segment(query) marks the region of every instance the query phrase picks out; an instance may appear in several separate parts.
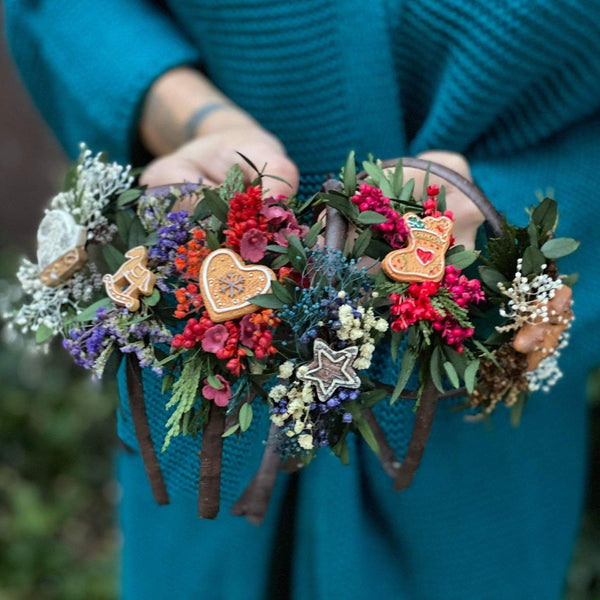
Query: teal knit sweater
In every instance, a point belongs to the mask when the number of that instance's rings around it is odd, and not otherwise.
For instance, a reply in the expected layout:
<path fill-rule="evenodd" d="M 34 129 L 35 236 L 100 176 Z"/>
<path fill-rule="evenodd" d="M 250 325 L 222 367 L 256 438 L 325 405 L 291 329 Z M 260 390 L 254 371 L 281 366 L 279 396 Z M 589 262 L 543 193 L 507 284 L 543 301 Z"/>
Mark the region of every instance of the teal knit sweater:
<path fill-rule="evenodd" d="M 291 483 L 281 475 L 267 520 L 259 530 L 224 513 L 215 523 L 195 519 L 196 440 L 177 440 L 161 459 L 173 504 L 159 508 L 154 505 L 137 455 L 122 456 L 123 592 L 128 599 L 213 598 L 254 600 L 277 597 L 273 585 L 296 600 L 334 597 L 424 600 L 552 600 L 560 597 L 581 506 L 585 467 L 584 375 L 600 358 L 598 231 L 595 196 L 600 185 L 600 4 L 595 0 L 369 0 L 300 0 L 288 3 L 274 0 L 103 0 L 99 2 L 56 0 L 6 0 L 7 25 L 14 55 L 35 101 L 70 155 L 75 155 L 80 139 L 124 162 L 129 158 L 142 96 L 156 77 L 176 64 L 197 64 L 229 96 L 280 137 L 303 173 L 302 192 L 314 189 L 328 172 L 338 170 L 349 150 L 388 158 L 440 147 L 466 153 L 479 186 L 515 222 L 526 220 L 522 206 L 533 202 L 535 190 L 551 188 L 562 206 L 561 231 L 582 241 L 581 251 L 564 263 L 565 271 L 579 271 L 571 346 L 560 360 L 566 375 L 550 396 L 535 395 L 526 407 L 520 428 L 511 428 L 505 411 L 499 410 L 491 428 L 464 422 L 460 415 L 440 406 L 420 471 L 411 489 L 396 495 L 376 459 L 358 441 L 351 448 L 351 466 L 344 468 L 325 452 Z M 267 426 L 258 418 L 245 443 L 227 440 L 224 474 L 224 505 L 243 489 L 259 460 Z M 410 406 L 380 409 L 381 423 L 400 454 L 413 419 Z M 160 447 L 165 417 L 158 381 L 145 378 L 155 444 Z M 135 444 L 124 392 L 120 434 L 131 446 Z M 394 367 L 385 356 L 376 366 L 382 378 L 393 378 Z"/>

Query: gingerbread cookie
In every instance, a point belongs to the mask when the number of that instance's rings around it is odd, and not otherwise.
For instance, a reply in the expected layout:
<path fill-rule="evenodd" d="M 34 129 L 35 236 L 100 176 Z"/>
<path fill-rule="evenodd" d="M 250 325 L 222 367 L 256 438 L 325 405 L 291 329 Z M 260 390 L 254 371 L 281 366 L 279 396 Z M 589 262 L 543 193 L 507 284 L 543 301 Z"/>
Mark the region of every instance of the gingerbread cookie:
<path fill-rule="evenodd" d="M 112 275 L 108 274 L 103 277 L 107 294 L 116 305 L 123 306 L 133 312 L 138 310 L 140 306 L 139 293 L 148 296 L 152 294 L 156 280 L 156 276 L 146 268 L 148 257 L 148 249 L 142 245 L 129 250 L 125 255 L 129 260 L 122 264 L 120 268 Z"/>
<path fill-rule="evenodd" d="M 275 279 L 275 273 L 267 267 L 259 265 L 246 266 L 242 258 L 236 253 L 228 249 L 222 248 L 211 252 L 202 264 L 200 272 L 200 287 L 205 306 L 212 321 L 218 323 L 237 318 L 249 313 L 257 311 L 259 307 L 249 302 L 250 298 L 260 294 L 271 293 L 271 281 Z"/>
<path fill-rule="evenodd" d="M 451 219 L 444 216 L 436 218 L 428 217 L 421 219 L 413 213 L 408 213 L 403 216 L 408 230 L 408 243 L 407 247 L 390 252 L 383 260 L 382 267 L 388 277 L 399 282 L 410 282 L 439 281 L 443 278 L 445 267 L 445 254 L 450 242 L 453 223 Z"/>
<path fill-rule="evenodd" d="M 313 361 L 305 366 L 306 371 L 298 370 L 298 379 L 314 385 L 318 396 L 321 402 L 325 402 L 341 387 L 356 389 L 360 387 L 361 381 L 352 366 L 360 350 L 356 345 L 337 351 L 332 349 L 321 339 L 316 339 L 313 346 L 314 354 Z"/>
<path fill-rule="evenodd" d="M 514 349 L 527 355 L 527 371 L 534 371 L 543 359 L 553 354 L 557 349 L 561 335 L 569 327 L 573 317 L 573 312 L 571 308 L 572 300 L 572 291 L 570 287 L 564 285 L 556 290 L 554 297 L 548 301 L 548 322 L 543 322 L 542 320 L 524 325 L 519 331 L 513 341 Z"/>
<path fill-rule="evenodd" d="M 55 287 L 66 281 L 86 263 L 87 257 L 85 246 L 87 235 L 87 230 L 76 223 L 72 215 L 62 210 L 48 210 L 38 227 L 37 236 L 38 245 L 37 252 L 38 264 L 41 270 L 39 277 L 43 284 L 50 287 Z"/>

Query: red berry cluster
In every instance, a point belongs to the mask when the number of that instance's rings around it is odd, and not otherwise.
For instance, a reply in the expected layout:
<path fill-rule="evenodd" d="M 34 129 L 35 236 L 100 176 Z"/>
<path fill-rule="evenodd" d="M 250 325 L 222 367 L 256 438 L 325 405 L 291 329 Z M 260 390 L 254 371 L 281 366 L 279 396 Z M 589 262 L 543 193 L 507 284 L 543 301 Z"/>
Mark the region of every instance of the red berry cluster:
<path fill-rule="evenodd" d="M 272 234 L 267 234 L 267 225 L 268 221 L 266 217 L 260 213 L 263 206 L 262 195 L 262 191 L 260 186 L 249 186 L 245 192 L 236 192 L 230 201 L 227 224 L 228 228 L 225 232 L 227 240 L 227 245 L 236 252 L 240 252 L 240 245 L 242 237 L 245 232 L 254 229 L 261 231 L 266 237 L 272 237 Z"/>
<path fill-rule="evenodd" d="M 214 324 L 208 316 L 208 312 L 204 311 L 200 319 L 192 318 L 188 320 L 182 334 L 176 334 L 173 339 L 171 345 L 173 349 L 185 348 L 189 350 L 202 341 L 203 337 L 207 330 L 211 328 Z"/>
<path fill-rule="evenodd" d="M 426 320 L 434 322 L 440 319 L 440 314 L 435 310 L 431 304 L 431 296 L 435 295 L 440 287 L 440 283 L 429 281 L 421 283 L 413 283 L 408 286 L 407 295 L 393 293 L 390 297 L 392 304 L 390 311 L 396 318 L 391 324 L 392 331 L 403 331 L 418 321 Z"/>
<path fill-rule="evenodd" d="M 390 313 L 397 318 L 390 324 L 393 331 L 403 331 L 418 321 L 426 320 L 432 323 L 432 328 L 440 333 L 443 340 L 458 352 L 462 352 L 465 340 L 471 337 L 475 333 L 473 328 L 461 326 L 451 314 L 436 309 L 432 306 L 431 299 L 442 287 L 446 289 L 459 307 L 467 308 L 473 303 L 478 303 L 484 299 L 484 294 L 478 280 L 471 280 L 460 274 L 460 270 L 451 265 L 446 267 L 444 279 L 441 283 L 428 281 L 421 283 L 410 283 L 406 294 L 390 294 L 392 304 Z"/>
<path fill-rule="evenodd" d="M 445 274 L 442 285 L 447 288 L 455 301 L 460 307 L 467 308 L 470 304 L 479 302 L 485 300 L 485 295 L 481 287 L 480 281 L 476 279 L 469 280 L 466 276 L 462 275 L 460 270 L 449 264 L 445 269 Z"/>
<path fill-rule="evenodd" d="M 352 202 L 357 205 L 361 212 L 368 211 L 374 211 L 386 218 L 385 223 L 373 225 L 373 229 L 382 233 L 385 240 L 394 248 L 400 248 L 404 247 L 408 235 L 408 231 L 404 220 L 398 211 L 394 210 L 390 203 L 390 199 L 384 196 L 382 191 L 378 188 L 367 184 L 360 184 L 358 193 L 351 198 Z"/>

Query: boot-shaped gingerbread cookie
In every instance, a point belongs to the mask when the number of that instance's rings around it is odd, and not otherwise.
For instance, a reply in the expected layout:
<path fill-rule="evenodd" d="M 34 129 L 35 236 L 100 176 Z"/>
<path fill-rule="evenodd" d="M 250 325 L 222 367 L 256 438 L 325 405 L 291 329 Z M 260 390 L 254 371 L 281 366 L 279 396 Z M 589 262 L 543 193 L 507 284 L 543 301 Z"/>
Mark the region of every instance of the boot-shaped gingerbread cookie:
<path fill-rule="evenodd" d="M 407 247 L 390 252 L 383 260 L 382 267 L 385 273 L 392 279 L 399 282 L 410 282 L 439 281 L 443 278 L 445 267 L 445 254 L 450 242 L 453 223 L 451 219 L 445 216 L 435 218 L 431 217 L 420 218 L 413 213 L 408 213 L 403 216 L 407 227 L 408 233 Z"/>

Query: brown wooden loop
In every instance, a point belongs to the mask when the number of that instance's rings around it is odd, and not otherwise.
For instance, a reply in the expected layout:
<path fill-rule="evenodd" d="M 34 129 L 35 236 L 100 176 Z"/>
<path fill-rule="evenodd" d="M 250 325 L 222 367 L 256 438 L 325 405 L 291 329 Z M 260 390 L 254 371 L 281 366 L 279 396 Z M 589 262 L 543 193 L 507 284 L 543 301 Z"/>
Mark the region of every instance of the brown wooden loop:
<path fill-rule="evenodd" d="M 130 408 L 135 432 L 143 462 L 155 501 L 160 505 L 170 504 L 166 487 L 153 445 L 147 418 L 142 380 L 141 369 L 134 354 L 127 354 L 126 359 L 126 377 Z"/>
<path fill-rule="evenodd" d="M 503 236 L 502 221 L 502 217 L 494 206 L 478 186 L 455 171 L 443 165 L 434 162 L 412 157 L 403 157 L 400 159 L 393 159 L 382 161 L 382 168 L 394 168 L 398 162 L 398 160 L 402 160 L 402 166 L 430 172 L 444 179 L 464 193 L 477 207 L 481 212 L 488 223 L 493 233 L 498 237 Z M 361 171 L 357 176 L 357 180 L 364 180 L 369 176 L 365 171 Z"/>
<path fill-rule="evenodd" d="M 248 521 L 255 525 L 260 525 L 264 519 L 282 461 L 279 453 L 275 450 L 275 446 L 279 428 L 272 424 L 270 430 L 266 446 L 259 469 L 244 492 L 232 507 L 231 514 L 238 516 L 245 516 Z"/>

